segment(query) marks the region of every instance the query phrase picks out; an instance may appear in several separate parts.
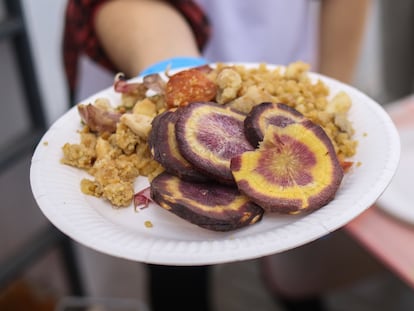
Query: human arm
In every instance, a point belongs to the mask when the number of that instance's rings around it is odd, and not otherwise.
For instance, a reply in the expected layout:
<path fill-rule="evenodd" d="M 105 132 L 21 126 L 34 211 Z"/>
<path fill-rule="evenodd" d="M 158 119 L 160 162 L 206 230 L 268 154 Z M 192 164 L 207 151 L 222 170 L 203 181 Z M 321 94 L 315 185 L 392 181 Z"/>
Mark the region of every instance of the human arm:
<path fill-rule="evenodd" d="M 117 0 L 104 3 L 96 13 L 94 27 L 101 44 L 107 55 L 118 69 L 130 76 L 134 76 L 150 65 L 165 59 L 178 56 L 200 56 L 195 37 L 189 25 L 184 18 L 176 9 L 166 2 L 154 0 Z"/>
<path fill-rule="evenodd" d="M 330 76 L 347 83 L 351 83 L 355 72 L 365 28 L 365 23 L 370 6 L 371 0 L 322 0 L 321 7 L 321 25 L 320 42 L 319 71 L 323 74 Z"/>
<path fill-rule="evenodd" d="M 97 35 L 95 24 L 101 8 L 105 6 L 108 1 L 116 2 L 118 0 L 68 0 L 67 6 L 65 11 L 64 30 L 62 41 L 64 67 L 70 91 L 73 91 L 77 86 L 79 62 L 82 55 L 88 56 L 91 60 L 114 74 L 123 70 L 115 64 L 116 60 L 109 57 L 108 53 L 103 47 Z M 208 19 L 202 10 L 194 1 L 184 0 L 163 0 L 180 13 L 188 25 L 190 25 L 199 51 L 204 47 L 210 35 L 210 25 Z M 131 29 L 125 29 L 125 31 L 136 35 L 134 39 L 142 34 L 142 31 L 135 31 L 131 32 Z M 131 77 L 136 75 L 137 70 L 125 70 Z M 140 2 L 144 0 L 132 0 L 130 2 Z M 181 56 L 189 56 L 188 52 Z M 165 23 L 165 21 L 156 21 L 159 23 Z M 123 42 L 127 44 L 127 49 L 130 42 Z M 144 32 L 148 33 L 147 26 Z M 110 45 L 109 49 L 114 48 Z M 112 26 L 118 27 L 116 24 Z M 158 2 L 159 0 L 153 0 Z"/>

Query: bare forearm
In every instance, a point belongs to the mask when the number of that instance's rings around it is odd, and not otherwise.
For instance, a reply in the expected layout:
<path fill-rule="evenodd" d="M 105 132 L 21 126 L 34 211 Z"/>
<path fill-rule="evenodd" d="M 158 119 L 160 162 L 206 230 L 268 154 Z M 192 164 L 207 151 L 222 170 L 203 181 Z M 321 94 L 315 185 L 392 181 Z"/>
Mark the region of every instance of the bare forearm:
<path fill-rule="evenodd" d="M 327 75 L 348 83 L 352 82 L 354 73 L 359 57 L 360 50 L 365 28 L 365 23 L 371 0 L 323 0 L 321 14 L 321 31 L 320 54 L 320 72 Z"/>
<path fill-rule="evenodd" d="M 98 10 L 95 20 L 95 29 L 103 47 L 111 60 L 118 68 L 129 76 L 133 76 L 137 74 L 146 67 L 156 62 L 170 57 L 179 56 L 199 56 L 199 52 L 193 35 L 189 26 L 179 12 L 164 2 L 155 0 L 117 0 L 107 2 Z"/>

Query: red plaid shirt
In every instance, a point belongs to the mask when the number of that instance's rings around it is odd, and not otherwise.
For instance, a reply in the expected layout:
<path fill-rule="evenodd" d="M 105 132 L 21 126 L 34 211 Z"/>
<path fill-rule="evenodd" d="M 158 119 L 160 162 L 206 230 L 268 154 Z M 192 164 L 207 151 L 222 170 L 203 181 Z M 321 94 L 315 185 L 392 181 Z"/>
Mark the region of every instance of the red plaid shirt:
<path fill-rule="evenodd" d="M 106 0 L 69 0 L 66 10 L 63 44 L 63 54 L 65 70 L 69 85 L 70 90 L 73 91 L 77 82 L 77 76 L 78 62 L 81 55 L 84 54 L 88 56 L 97 63 L 114 72 L 118 71 L 106 54 L 101 46 L 94 29 L 94 16 L 99 8 Z M 200 8 L 192 0 L 168 0 L 169 3 L 181 12 L 193 30 L 200 51 L 209 37 L 210 27 L 207 17 Z"/>

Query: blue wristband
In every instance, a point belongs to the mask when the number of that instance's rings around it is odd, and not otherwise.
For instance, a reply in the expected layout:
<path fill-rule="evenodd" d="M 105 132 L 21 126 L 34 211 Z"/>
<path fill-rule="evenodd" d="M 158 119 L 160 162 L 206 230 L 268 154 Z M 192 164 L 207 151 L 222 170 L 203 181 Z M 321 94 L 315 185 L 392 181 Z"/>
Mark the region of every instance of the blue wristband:
<path fill-rule="evenodd" d="M 208 63 L 206 59 L 199 57 L 174 57 L 157 63 L 152 65 L 141 72 L 138 76 L 145 76 L 150 74 L 162 72 L 166 70 L 167 68 L 171 69 L 175 69 L 187 67 L 192 67 L 204 65 Z"/>

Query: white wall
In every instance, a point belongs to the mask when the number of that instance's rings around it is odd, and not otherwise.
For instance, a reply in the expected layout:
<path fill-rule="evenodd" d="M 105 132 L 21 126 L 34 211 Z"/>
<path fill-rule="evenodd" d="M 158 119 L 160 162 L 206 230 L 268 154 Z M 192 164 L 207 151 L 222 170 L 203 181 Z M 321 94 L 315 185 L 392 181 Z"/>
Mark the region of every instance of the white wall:
<path fill-rule="evenodd" d="M 44 102 L 47 122 L 50 124 L 65 112 L 69 106 L 68 96 L 63 68 L 61 48 L 61 41 L 63 29 L 63 23 L 64 9 L 66 5 L 66 0 L 22 0 L 27 22 L 37 74 L 42 97 Z"/>
<path fill-rule="evenodd" d="M 47 122 L 51 124 L 69 108 L 68 92 L 64 73 L 62 49 L 62 42 L 64 15 L 67 0 L 23 0 L 23 4 L 29 28 L 30 36 L 40 87 L 44 102 Z M 83 56 L 80 60 L 79 71 L 83 73 L 80 77 L 77 91 L 75 95 L 75 102 L 82 100 L 107 87 L 111 86 L 113 82 L 113 74 L 108 72 L 95 64 Z"/>
<path fill-rule="evenodd" d="M 385 97 L 382 77 L 383 71 L 381 59 L 382 59 L 381 47 L 380 24 L 380 16 L 378 0 L 374 0 L 372 3 L 372 9 L 369 16 L 365 37 L 362 48 L 359 65 L 357 69 L 354 85 L 360 89 L 368 95 L 380 102 Z"/>

